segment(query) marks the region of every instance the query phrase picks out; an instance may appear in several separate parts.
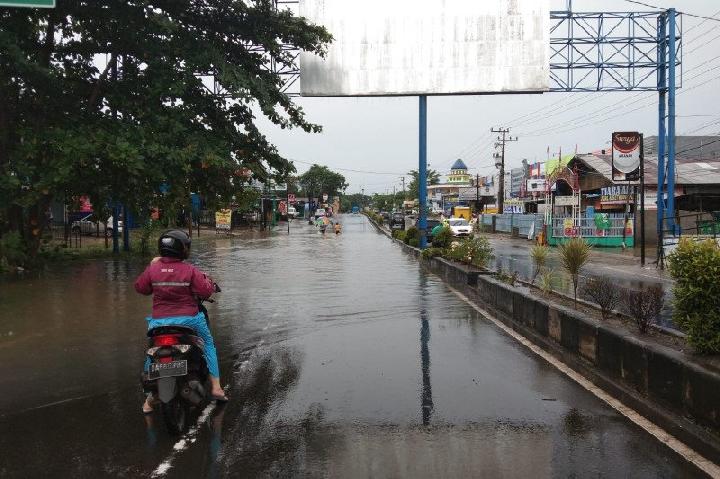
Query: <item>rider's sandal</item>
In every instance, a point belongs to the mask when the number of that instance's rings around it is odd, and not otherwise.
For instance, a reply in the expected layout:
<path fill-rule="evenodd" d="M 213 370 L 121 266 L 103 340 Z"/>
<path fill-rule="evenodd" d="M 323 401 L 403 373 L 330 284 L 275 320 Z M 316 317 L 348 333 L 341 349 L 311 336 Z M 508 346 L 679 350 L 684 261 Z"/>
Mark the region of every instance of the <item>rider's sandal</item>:
<path fill-rule="evenodd" d="M 212 400 L 216 401 L 218 403 L 226 403 L 230 400 L 229 399 L 226 395 L 221 396 L 217 396 L 213 395 L 212 398 Z"/>

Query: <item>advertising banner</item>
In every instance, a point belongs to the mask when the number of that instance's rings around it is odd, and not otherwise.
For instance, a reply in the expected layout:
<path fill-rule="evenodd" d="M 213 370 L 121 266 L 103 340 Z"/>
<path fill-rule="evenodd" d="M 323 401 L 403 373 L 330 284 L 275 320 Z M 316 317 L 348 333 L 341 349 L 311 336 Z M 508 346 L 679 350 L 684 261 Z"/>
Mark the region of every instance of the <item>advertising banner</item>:
<path fill-rule="evenodd" d="M 616 185 L 614 186 L 601 188 L 601 204 L 612 204 L 623 205 L 627 203 L 632 204 L 634 200 L 633 195 L 633 191 L 634 187 L 629 185 Z"/>
<path fill-rule="evenodd" d="M 612 179 L 615 181 L 634 181 L 639 179 L 641 148 L 641 135 L 637 132 L 614 132 L 612 135 Z"/>
<path fill-rule="evenodd" d="M 334 37 L 324 58 L 311 52 L 300 52 L 300 86 L 302 96 L 364 96 L 427 95 L 512 92 L 548 92 L 550 73 L 550 0 L 488 0 L 478 1 L 456 0 L 365 0 L 360 2 L 345 0 L 300 0 L 298 12 L 312 23 L 325 26 Z"/>
<path fill-rule="evenodd" d="M 215 215 L 216 230 L 227 231 L 229 232 L 231 229 L 231 213 L 232 213 L 230 209 L 223 209 L 216 212 Z"/>

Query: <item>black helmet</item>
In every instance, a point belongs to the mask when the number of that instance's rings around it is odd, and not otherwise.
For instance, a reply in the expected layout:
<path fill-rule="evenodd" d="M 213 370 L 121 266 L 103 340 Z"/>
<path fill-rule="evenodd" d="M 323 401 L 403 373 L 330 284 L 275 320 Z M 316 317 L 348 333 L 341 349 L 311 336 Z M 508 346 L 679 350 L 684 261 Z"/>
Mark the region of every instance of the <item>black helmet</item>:
<path fill-rule="evenodd" d="M 188 258 L 190 252 L 191 242 L 191 238 L 183 231 L 175 229 L 176 230 L 169 230 L 161 235 L 158 242 L 160 255 L 164 257 L 172 257 L 182 259 Z"/>

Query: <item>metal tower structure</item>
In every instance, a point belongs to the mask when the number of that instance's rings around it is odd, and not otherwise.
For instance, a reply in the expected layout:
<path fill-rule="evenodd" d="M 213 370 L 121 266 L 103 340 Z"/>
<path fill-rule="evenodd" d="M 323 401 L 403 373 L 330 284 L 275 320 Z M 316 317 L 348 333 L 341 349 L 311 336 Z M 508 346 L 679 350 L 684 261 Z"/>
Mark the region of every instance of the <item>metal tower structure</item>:
<path fill-rule="evenodd" d="M 658 91 L 658 207 L 657 211 L 658 259 L 661 260 L 663 237 L 666 232 L 677 234 L 675 219 L 675 105 L 676 89 L 682 87 L 682 15 L 674 9 L 650 12 L 573 12 L 568 1 L 568 10 L 551 12 L 550 92 Z"/>

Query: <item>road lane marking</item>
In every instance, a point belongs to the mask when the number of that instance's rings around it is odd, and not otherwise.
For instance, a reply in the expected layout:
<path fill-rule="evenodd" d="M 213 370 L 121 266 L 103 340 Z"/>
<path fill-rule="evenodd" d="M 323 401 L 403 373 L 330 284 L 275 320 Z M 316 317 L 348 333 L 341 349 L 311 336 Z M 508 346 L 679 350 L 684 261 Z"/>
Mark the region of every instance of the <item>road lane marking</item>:
<path fill-rule="evenodd" d="M 551 354 L 545 351 L 526 338 L 507 326 L 485 310 L 476 305 L 460 292 L 447 285 L 448 289 L 507 334 L 570 378 L 651 435 L 711 477 L 720 478 L 720 466 L 709 460 L 633 409 L 625 405 L 610 395 Z"/>
<path fill-rule="evenodd" d="M 164 476 L 172 468 L 172 464 L 176 456 L 188 448 L 190 444 L 194 443 L 201 426 L 205 423 L 216 406 L 216 402 L 212 402 L 205 407 L 194 426 L 174 444 L 171 452 L 156 468 L 151 474 L 151 478 L 158 478 Z"/>

